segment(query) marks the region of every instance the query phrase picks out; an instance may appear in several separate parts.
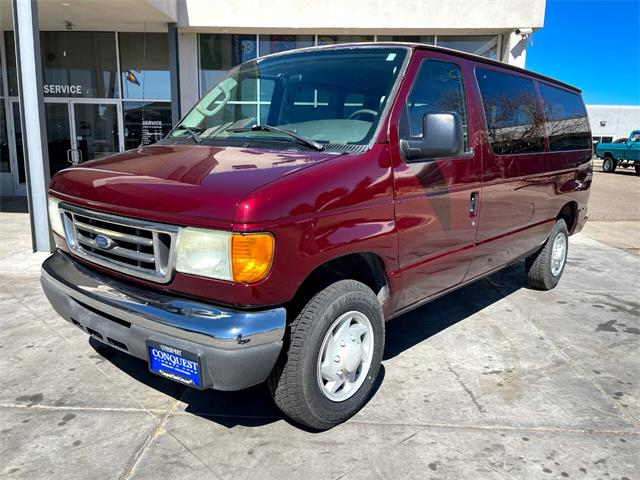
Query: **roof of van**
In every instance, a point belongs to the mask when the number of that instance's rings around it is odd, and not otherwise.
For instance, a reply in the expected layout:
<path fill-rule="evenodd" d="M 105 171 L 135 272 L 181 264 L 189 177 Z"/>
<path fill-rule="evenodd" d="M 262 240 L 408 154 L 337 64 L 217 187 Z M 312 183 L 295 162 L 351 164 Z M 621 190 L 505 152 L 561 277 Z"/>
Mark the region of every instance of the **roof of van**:
<path fill-rule="evenodd" d="M 496 66 L 531 76 L 565 87 L 581 94 L 582 90 L 574 86 L 555 79 L 529 70 L 474 54 L 448 48 L 418 43 L 406 42 L 395 42 L 385 41 L 383 42 L 366 42 L 337 44 L 308 47 L 295 51 L 307 50 L 353 48 L 377 46 L 399 46 L 408 47 L 415 50 L 428 50 L 465 58 L 482 63 Z M 292 51 L 285 51 L 274 54 L 277 55 L 292 53 Z"/>

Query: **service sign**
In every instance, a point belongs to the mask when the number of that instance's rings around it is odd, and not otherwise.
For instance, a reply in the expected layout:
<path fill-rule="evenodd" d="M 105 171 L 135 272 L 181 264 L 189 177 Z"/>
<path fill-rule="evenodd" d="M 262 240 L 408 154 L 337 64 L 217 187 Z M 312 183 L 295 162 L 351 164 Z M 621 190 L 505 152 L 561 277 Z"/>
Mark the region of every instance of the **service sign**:
<path fill-rule="evenodd" d="M 82 85 L 71 85 L 49 84 L 45 84 L 43 88 L 45 95 L 70 96 L 83 96 L 83 90 Z"/>

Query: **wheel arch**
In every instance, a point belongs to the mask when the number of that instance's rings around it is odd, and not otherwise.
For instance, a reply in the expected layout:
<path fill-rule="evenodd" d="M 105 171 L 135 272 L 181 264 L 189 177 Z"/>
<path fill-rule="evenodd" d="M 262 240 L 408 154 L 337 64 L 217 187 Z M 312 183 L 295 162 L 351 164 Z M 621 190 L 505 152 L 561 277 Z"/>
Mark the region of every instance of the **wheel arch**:
<path fill-rule="evenodd" d="M 294 297 L 290 303 L 293 311 L 299 310 L 317 293 L 333 283 L 347 279 L 359 281 L 370 288 L 378 298 L 383 308 L 390 298 L 389 281 L 382 258 L 377 254 L 370 252 L 351 253 L 336 257 L 323 263 L 315 268 L 304 280 L 300 285 Z"/>
<path fill-rule="evenodd" d="M 565 204 L 560 210 L 556 218 L 556 220 L 562 219 L 566 222 L 569 234 L 573 233 L 577 224 L 578 214 L 578 206 L 576 201 L 570 201 Z"/>

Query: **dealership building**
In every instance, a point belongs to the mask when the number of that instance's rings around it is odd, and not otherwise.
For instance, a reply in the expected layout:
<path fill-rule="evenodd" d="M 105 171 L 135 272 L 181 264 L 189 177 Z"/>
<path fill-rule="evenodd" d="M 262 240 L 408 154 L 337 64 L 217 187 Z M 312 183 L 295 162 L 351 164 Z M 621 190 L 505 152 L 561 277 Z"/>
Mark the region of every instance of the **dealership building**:
<path fill-rule="evenodd" d="M 488 2 L 465 0 L 327 0 L 312 2 L 297 0 L 245 0 L 239 3 L 213 0 L 0 0 L 0 195 L 4 198 L 25 196 L 29 202 L 34 250 L 50 250 L 50 238 L 47 226 L 46 189 L 51 175 L 67 166 L 149 144 L 164 136 L 197 99 L 232 67 L 255 57 L 297 48 L 340 43 L 394 41 L 427 43 L 468 52 L 524 67 L 527 49 L 531 44 L 533 32 L 543 27 L 545 0 L 501 0 Z"/>

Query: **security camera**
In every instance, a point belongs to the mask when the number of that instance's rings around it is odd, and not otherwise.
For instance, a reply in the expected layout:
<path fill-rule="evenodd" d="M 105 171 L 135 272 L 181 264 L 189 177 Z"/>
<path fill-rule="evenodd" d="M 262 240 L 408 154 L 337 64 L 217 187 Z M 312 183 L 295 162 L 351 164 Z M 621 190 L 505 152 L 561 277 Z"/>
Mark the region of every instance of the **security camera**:
<path fill-rule="evenodd" d="M 515 30 L 515 33 L 523 36 L 530 35 L 533 33 L 533 29 L 529 27 L 525 28 L 519 28 Z"/>

